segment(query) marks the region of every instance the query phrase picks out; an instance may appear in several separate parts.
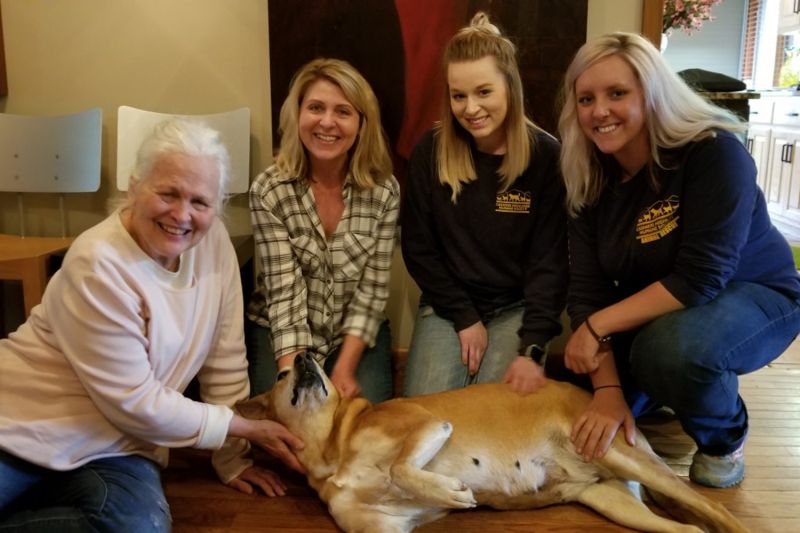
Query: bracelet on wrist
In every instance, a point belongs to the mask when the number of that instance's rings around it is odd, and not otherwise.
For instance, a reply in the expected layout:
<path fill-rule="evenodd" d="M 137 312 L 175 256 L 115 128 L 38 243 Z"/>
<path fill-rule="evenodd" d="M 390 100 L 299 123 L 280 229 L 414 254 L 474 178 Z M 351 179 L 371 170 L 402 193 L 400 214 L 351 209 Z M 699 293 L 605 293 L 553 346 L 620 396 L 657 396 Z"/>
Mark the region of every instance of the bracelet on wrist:
<path fill-rule="evenodd" d="M 604 385 L 598 386 L 593 388 L 594 393 L 595 392 L 602 389 L 611 388 L 617 388 L 622 389 L 622 386 L 618 384 L 607 384 L 609 385 Z"/>
<path fill-rule="evenodd" d="M 588 330 L 593 337 L 598 343 L 601 347 L 605 349 L 610 348 L 611 340 L 612 339 L 611 335 L 600 336 L 591 325 L 589 316 L 584 320 Z"/>

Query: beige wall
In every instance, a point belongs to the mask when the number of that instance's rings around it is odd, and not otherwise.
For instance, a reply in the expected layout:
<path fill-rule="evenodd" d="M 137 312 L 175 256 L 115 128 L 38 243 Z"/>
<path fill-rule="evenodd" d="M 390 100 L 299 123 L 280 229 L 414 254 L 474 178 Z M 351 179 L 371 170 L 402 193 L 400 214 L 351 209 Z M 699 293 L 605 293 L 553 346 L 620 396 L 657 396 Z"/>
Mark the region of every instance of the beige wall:
<path fill-rule="evenodd" d="M 637 32 L 641 30 L 642 0 L 588 0 L 587 27 L 587 40 L 612 31 L 622 31 Z"/>
<path fill-rule="evenodd" d="M 246 106 L 251 109 L 252 154 L 251 161 L 253 173 L 264 167 L 270 158 L 270 127 L 267 0 L 134 0 L 118 1 L 96 0 L 1 0 L 9 91 L 7 98 L 0 100 L 0 111 L 15 114 L 46 115 L 77 112 L 97 105 L 103 109 L 102 184 L 98 194 L 75 195 L 67 199 L 69 233 L 77 234 L 104 218 L 105 202 L 115 191 L 116 113 L 119 105 L 129 105 L 155 111 L 185 114 L 208 114 Z M 51 195 L 24 195 L 26 229 L 30 234 L 57 235 L 60 231 L 57 214 L 57 198 Z M 17 233 L 19 225 L 14 194 L 0 194 L 0 232 Z M 233 233 L 250 232 L 245 198 L 235 198 L 227 215 Z"/>
<path fill-rule="evenodd" d="M 104 218 L 106 200 L 115 192 L 116 112 L 119 105 L 130 105 L 156 111 L 186 114 L 207 114 L 246 106 L 251 109 L 251 176 L 267 165 L 271 158 L 267 0 L 68 0 L 1 0 L 9 90 L 8 96 L 0 101 L 0 111 L 15 114 L 46 115 L 76 112 L 99 105 L 103 111 L 102 186 L 97 194 L 76 195 L 67 199 L 69 233 L 77 234 Z M 392 293 L 387 311 L 392 323 L 395 346 L 408 347 L 419 292 L 406 273 L 398 250 L 394 267 Z M 640 31 L 641 0 L 589 0 L 587 37 L 615 30 Z M 52 195 L 25 195 L 26 230 L 31 234 L 59 235 L 57 198 Z M 19 228 L 15 195 L 0 192 L 0 232 L 17 233 Z M 246 197 L 235 198 L 228 210 L 227 222 L 232 233 L 249 233 Z"/>

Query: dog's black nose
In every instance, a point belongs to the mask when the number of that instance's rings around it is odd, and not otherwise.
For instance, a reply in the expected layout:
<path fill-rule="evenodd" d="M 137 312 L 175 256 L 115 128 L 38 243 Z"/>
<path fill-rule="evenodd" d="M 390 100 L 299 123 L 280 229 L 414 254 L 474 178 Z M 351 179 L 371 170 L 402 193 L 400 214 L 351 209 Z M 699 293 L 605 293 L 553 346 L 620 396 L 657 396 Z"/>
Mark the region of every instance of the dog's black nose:
<path fill-rule="evenodd" d="M 311 354 L 307 352 L 304 352 L 295 357 L 294 364 L 296 379 L 296 385 L 300 387 L 311 387 L 315 385 L 323 386 L 323 382 L 318 369 L 313 359 Z"/>
<path fill-rule="evenodd" d="M 293 392 L 292 405 L 296 405 L 299 398 L 299 391 L 303 389 L 311 389 L 318 387 L 322 390 L 323 394 L 327 395 L 327 391 L 317 366 L 314 361 L 311 354 L 304 352 L 295 357 L 294 362 L 295 378 Z"/>
<path fill-rule="evenodd" d="M 313 368 L 313 363 L 312 357 L 310 353 L 304 351 L 296 356 L 294 360 L 294 364 L 295 370 L 299 373 L 306 371 L 310 368 Z"/>

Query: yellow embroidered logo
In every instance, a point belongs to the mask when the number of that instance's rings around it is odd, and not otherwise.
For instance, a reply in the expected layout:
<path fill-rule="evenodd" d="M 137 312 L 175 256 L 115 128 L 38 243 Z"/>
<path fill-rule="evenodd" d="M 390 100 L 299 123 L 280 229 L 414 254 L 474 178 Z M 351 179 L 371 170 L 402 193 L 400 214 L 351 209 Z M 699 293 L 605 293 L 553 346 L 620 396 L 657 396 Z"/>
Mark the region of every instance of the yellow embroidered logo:
<path fill-rule="evenodd" d="M 678 227 L 679 216 L 677 212 L 680 204 L 679 199 L 677 195 L 673 195 L 665 199 L 657 201 L 642 212 L 637 219 L 636 224 L 636 238 L 643 244 L 659 240 L 671 232 Z"/>
<path fill-rule="evenodd" d="M 531 199 L 531 193 L 513 189 L 500 193 L 496 195 L 496 212 L 503 213 L 530 213 Z"/>

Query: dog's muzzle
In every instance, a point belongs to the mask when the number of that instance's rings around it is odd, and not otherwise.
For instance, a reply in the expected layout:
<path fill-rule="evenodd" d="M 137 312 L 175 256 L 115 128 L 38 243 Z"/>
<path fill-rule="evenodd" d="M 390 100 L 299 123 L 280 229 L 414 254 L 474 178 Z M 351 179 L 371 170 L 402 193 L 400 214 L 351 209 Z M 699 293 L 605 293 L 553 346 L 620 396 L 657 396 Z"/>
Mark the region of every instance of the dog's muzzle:
<path fill-rule="evenodd" d="M 324 395 L 328 394 L 318 366 L 308 352 L 304 352 L 295 357 L 294 362 L 294 370 L 295 378 L 293 390 L 292 405 L 295 406 L 299 398 L 300 392 L 304 390 L 308 392 L 312 391 L 314 388 L 319 387 Z"/>

